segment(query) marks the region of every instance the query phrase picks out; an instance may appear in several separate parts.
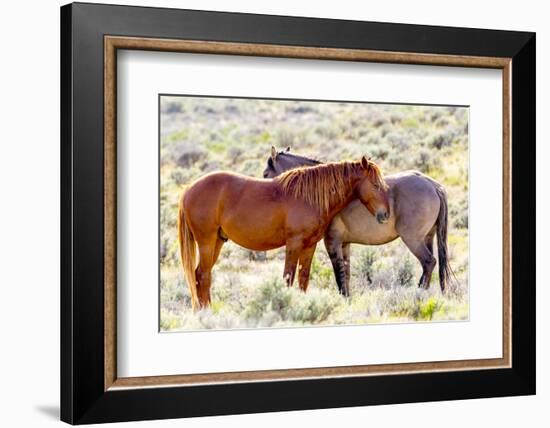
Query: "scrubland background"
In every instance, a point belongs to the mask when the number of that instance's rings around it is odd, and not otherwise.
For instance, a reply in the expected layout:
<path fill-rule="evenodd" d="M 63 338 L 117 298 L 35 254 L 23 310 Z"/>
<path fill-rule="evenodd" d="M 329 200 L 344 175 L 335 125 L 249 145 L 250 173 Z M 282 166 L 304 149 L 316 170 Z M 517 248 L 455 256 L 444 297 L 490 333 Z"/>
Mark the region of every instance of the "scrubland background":
<path fill-rule="evenodd" d="M 160 102 L 160 325 L 162 331 L 197 329 L 215 329 L 428 321 L 463 320 L 468 318 L 468 109 L 463 107 L 392 105 L 376 104 L 162 96 Z M 345 299 L 338 294 L 330 261 L 321 241 L 317 246 L 308 290 L 305 295 L 295 287 L 288 289 L 283 283 L 284 248 L 265 253 L 254 253 L 229 242 L 225 244 L 213 271 L 212 308 L 193 314 L 189 294 L 180 266 L 177 239 L 177 204 L 182 186 L 211 171 L 229 170 L 252 176 L 261 177 L 273 144 L 280 150 L 290 146 L 292 152 L 326 161 L 357 159 L 366 154 L 381 166 L 385 174 L 412 169 L 420 170 L 442 183 L 447 188 L 449 207 L 449 259 L 458 281 L 449 286 L 445 296 L 440 293 L 436 267 L 428 291 L 416 288 L 422 270 L 420 264 L 400 239 L 382 246 L 352 245 L 351 298 Z"/>

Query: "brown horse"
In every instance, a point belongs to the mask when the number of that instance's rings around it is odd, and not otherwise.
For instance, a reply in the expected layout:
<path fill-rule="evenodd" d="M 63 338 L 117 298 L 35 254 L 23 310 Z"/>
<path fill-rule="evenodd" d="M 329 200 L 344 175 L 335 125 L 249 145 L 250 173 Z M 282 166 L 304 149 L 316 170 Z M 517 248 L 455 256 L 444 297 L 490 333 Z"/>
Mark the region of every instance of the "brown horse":
<path fill-rule="evenodd" d="M 365 209 L 362 204 L 355 200 L 337 214 L 325 232 L 324 243 L 331 260 L 339 290 L 344 295 L 349 295 L 350 268 L 350 243 L 369 245 L 381 245 L 400 237 L 422 266 L 423 272 L 419 282 L 419 287 L 428 288 L 436 262 L 433 247 L 434 237 L 437 236 L 438 245 L 439 273 L 440 286 L 442 291 L 452 275 L 447 253 L 447 233 L 448 213 L 446 192 L 442 185 L 429 177 L 417 171 L 408 171 L 386 176 L 385 180 L 388 186 L 388 196 L 391 214 L 388 222 L 381 224 Z M 264 174 L 264 178 L 271 178 L 297 167 L 320 165 L 319 161 L 291 153 L 289 148 L 278 153 L 273 146 Z"/>
<path fill-rule="evenodd" d="M 300 265 L 298 282 L 301 289 L 306 292 L 312 259 L 317 242 L 323 237 L 326 228 L 335 215 L 353 199 L 358 199 L 381 222 L 388 221 L 389 207 L 385 191 L 386 185 L 381 172 L 377 165 L 363 157 L 361 161 L 330 163 L 308 168 L 300 168 L 289 171 L 274 179 L 258 179 L 228 172 L 217 172 L 206 175 L 183 190 L 179 205 L 178 228 L 181 261 L 192 299 L 193 310 L 210 304 L 211 271 L 220 253 L 223 243 L 229 239 L 247 249 L 263 251 L 286 246 L 284 278 L 288 286 L 292 285 L 298 263 Z"/>

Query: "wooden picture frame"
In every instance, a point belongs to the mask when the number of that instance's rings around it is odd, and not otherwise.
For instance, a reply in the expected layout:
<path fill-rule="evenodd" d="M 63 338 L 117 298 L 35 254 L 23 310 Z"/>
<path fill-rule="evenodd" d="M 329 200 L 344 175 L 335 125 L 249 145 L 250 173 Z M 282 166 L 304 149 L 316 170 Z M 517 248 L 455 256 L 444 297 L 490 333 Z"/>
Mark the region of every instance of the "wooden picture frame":
<path fill-rule="evenodd" d="M 61 166 L 62 215 L 61 222 L 61 419 L 73 424 L 334 407 L 530 394 L 535 393 L 535 34 L 529 33 L 376 23 L 87 4 L 76 4 L 61 7 Z M 376 62 L 502 69 L 503 81 L 503 291 L 503 358 L 472 360 L 257 371 L 130 378 L 116 377 L 116 53 L 118 49 Z"/>

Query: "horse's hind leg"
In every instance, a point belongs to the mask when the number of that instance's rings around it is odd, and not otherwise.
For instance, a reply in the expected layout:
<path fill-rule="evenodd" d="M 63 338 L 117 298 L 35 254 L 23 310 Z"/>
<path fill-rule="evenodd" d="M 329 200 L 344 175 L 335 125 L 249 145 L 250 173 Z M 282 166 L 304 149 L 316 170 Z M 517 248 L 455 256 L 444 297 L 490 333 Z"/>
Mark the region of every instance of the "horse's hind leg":
<path fill-rule="evenodd" d="M 218 237 L 215 244 L 214 249 L 213 257 L 212 262 L 212 266 L 216 263 L 221 251 L 223 244 L 227 241 Z"/>
<path fill-rule="evenodd" d="M 205 242 L 200 242 L 198 245 L 200 258 L 198 266 L 196 270 L 197 286 L 197 293 L 199 301 L 201 307 L 208 307 L 211 301 L 210 291 L 211 285 L 211 274 L 212 268 L 218 257 L 224 242 L 217 236 L 212 239 Z"/>
<path fill-rule="evenodd" d="M 430 283 L 433 270 L 436 264 L 436 260 L 426 241 L 427 237 L 419 238 L 414 238 L 401 235 L 401 237 L 409 249 L 416 257 L 419 261 L 423 270 L 418 286 L 427 289 Z M 433 251 L 433 234 L 432 237 L 432 243 L 431 247 Z"/>
<path fill-rule="evenodd" d="M 427 234 L 424 240 L 426 247 L 432 256 L 432 257 L 435 262 L 435 255 L 433 249 L 434 245 L 435 227 Z M 423 272 L 424 277 L 423 280 L 424 284 L 424 288 L 428 289 L 430 285 L 433 270 L 436 263 L 430 262 L 429 269 Z"/>
<path fill-rule="evenodd" d="M 312 261 L 316 247 L 316 243 L 311 247 L 307 248 L 303 250 L 299 258 L 299 272 L 298 276 L 299 286 L 302 291 L 306 292 L 309 282 L 310 272 Z"/>

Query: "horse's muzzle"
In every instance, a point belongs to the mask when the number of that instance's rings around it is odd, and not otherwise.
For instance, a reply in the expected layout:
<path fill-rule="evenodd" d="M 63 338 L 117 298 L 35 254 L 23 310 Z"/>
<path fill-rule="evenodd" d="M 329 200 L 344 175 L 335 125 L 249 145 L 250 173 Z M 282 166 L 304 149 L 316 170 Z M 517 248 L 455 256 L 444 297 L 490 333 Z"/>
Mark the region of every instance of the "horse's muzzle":
<path fill-rule="evenodd" d="M 376 221 L 377 219 L 378 223 L 383 224 L 387 223 L 390 215 L 388 211 L 384 211 L 386 212 L 378 212 L 376 216 Z"/>

